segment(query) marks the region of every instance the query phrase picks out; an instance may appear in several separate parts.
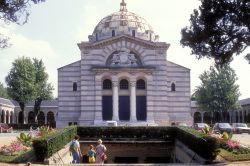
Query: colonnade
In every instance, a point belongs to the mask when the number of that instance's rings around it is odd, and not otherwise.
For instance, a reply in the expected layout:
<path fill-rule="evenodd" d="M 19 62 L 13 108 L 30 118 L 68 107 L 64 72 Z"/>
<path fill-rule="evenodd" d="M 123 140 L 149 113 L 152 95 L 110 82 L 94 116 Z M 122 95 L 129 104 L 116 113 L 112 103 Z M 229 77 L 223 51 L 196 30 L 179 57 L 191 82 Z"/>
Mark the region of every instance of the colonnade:
<path fill-rule="evenodd" d="M 113 108 L 113 116 L 112 120 L 117 121 L 119 121 L 119 84 L 118 80 L 113 81 L 112 79 L 112 88 L 113 96 L 112 94 Z M 135 121 L 137 120 L 136 115 L 136 82 L 135 80 L 133 81 L 130 80 L 130 112 L 130 121 Z"/>

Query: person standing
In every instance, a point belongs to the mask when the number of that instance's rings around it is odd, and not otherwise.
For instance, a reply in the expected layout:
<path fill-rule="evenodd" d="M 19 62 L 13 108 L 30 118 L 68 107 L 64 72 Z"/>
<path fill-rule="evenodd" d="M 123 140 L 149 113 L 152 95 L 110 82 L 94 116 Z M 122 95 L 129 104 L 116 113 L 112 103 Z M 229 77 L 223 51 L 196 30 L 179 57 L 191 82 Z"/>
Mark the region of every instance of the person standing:
<path fill-rule="evenodd" d="M 103 156 L 106 156 L 105 153 L 107 151 L 107 147 L 106 149 L 105 145 L 102 144 L 102 140 L 100 138 L 97 142 L 96 151 L 96 163 L 100 164 L 104 164 L 105 157 Z"/>
<path fill-rule="evenodd" d="M 96 153 L 94 149 L 94 146 L 93 145 L 89 145 L 88 156 L 88 162 L 91 163 L 95 163 L 95 153 Z"/>
<path fill-rule="evenodd" d="M 73 158 L 72 163 L 80 163 L 80 158 L 82 157 L 82 153 L 81 153 L 79 140 L 80 138 L 77 134 L 71 142 L 70 145 L 70 152 Z"/>

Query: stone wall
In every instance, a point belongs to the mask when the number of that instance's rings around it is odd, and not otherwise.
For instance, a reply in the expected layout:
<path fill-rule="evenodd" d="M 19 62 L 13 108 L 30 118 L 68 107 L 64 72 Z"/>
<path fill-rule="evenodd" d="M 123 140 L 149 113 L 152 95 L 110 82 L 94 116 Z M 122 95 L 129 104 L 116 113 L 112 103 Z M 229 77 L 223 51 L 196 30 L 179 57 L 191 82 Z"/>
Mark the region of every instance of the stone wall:
<path fill-rule="evenodd" d="M 80 115 L 80 94 L 81 88 L 80 90 L 81 85 L 80 76 L 80 61 L 75 62 L 64 67 L 58 69 L 58 114 L 57 127 L 61 128 L 68 125 L 68 122 L 78 122 L 78 118 Z M 77 84 L 77 91 L 73 91 L 73 83 L 76 82 Z"/>

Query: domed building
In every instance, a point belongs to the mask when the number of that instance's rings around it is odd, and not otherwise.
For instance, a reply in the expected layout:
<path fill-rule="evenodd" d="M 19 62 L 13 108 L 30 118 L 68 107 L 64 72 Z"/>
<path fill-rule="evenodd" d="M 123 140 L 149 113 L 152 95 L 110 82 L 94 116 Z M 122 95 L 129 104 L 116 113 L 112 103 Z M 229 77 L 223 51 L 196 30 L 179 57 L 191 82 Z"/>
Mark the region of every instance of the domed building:
<path fill-rule="evenodd" d="M 58 108 L 57 127 L 63 127 L 70 124 L 89 125 L 106 125 L 110 123 L 121 125 L 167 125 L 177 122 L 192 123 L 190 104 L 190 70 L 177 64 L 167 61 L 167 51 L 170 44 L 163 42 L 159 42 L 159 37 L 145 19 L 127 10 L 126 3 L 122 0 L 119 11 L 105 17 L 98 23 L 93 32 L 89 37 L 89 41 L 79 43 L 78 46 L 81 52 L 81 59 L 78 61 L 65 66 L 58 69 Z"/>

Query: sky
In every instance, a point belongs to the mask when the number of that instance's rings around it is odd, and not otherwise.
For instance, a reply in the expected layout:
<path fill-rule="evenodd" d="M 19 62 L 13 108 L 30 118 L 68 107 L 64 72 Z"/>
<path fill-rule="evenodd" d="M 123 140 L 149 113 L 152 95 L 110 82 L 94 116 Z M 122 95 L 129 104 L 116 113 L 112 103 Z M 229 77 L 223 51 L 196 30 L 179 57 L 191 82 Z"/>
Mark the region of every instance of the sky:
<path fill-rule="evenodd" d="M 44 3 L 31 6 L 31 14 L 27 24 L 21 26 L 13 24 L 5 25 L 0 23 L 0 32 L 9 36 L 10 38 L 11 47 L 0 51 L 0 82 L 5 83 L 5 78 L 10 70 L 14 59 L 24 56 L 32 58 L 42 59 L 45 64 L 49 77 L 49 81 L 54 85 L 54 96 L 57 97 L 57 69 L 73 62 L 80 60 L 80 51 L 77 44 L 83 41 L 88 41 L 88 35 L 91 35 L 95 27 L 101 19 L 110 14 L 119 10 L 121 0 L 48 0 Z M 169 43 L 170 47 L 167 53 L 168 60 L 191 69 L 191 91 L 193 92 L 200 83 L 199 76 L 213 64 L 213 60 L 206 59 L 196 60 L 195 55 L 191 55 L 191 49 L 187 47 L 183 48 L 180 44 L 181 34 L 181 29 L 189 25 L 190 14 L 200 5 L 200 0 L 125 0 L 128 11 L 135 13 L 146 19 L 148 23 L 152 26 L 156 34 L 160 35 L 160 41 Z M 249 86 L 250 80 L 249 74 L 250 66 L 244 57 L 250 50 L 250 48 L 234 59 L 230 66 L 236 71 L 238 79 L 237 83 L 240 87 L 241 94 L 240 99 L 250 98 L 250 90 Z"/>

